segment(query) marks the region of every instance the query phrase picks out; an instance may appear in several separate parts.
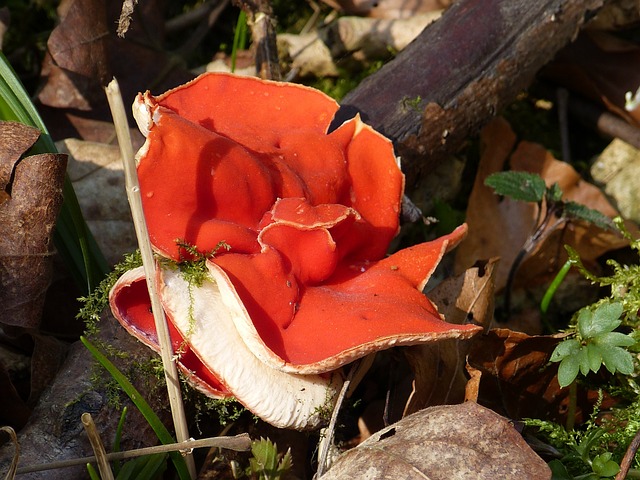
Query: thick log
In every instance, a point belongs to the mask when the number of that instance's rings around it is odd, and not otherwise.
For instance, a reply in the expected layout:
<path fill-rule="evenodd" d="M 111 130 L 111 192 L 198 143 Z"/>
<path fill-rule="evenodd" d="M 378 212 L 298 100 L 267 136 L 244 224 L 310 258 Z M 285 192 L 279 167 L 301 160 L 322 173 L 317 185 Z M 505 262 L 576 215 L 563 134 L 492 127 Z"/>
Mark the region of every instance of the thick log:
<path fill-rule="evenodd" d="M 419 177 L 456 151 L 500 110 L 530 85 L 539 69 L 551 60 L 557 51 L 573 40 L 583 25 L 597 13 L 605 0 L 460 0 L 447 10 L 441 18 L 427 27 L 415 40 L 392 61 L 364 81 L 344 99 L 335 123 L 339 124 L 359 112 L 364 120 L 393 140 L 407 176 L 407 188 L 410 193 Z"/>

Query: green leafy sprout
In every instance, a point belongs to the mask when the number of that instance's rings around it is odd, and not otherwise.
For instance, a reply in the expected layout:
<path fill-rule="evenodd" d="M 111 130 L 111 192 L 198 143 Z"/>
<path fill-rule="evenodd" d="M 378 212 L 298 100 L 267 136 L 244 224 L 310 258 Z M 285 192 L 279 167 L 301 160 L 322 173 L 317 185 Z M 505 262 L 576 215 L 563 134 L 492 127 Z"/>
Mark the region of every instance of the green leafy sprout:
<path fill-rule="evenodd" d="M 603 364 L 611 374 L 618 372 L 625 375 L 633 374 L 634 366 L 632 355 L 623 347 L 629 347 L 635 344 L 636 340 L 629 335 L 614 331 L 621 323 L 621 316 L 623 312 L 623 304 L 616 302 L 608 302 L 600 305 L 593 311 L 588 307 L 583 308 L 578 315 L 576 328 L 571 337 L 558 344 L 551 356 L 550 361 L 555 362 L 560 362 L 558 370 L 558 380 L 561 387 L 569 386 L 576 378 L 579 373 L 586 376 L 589 372 L 598 372 Z"/>
<path fill-rule="evenodd" d="M 292 468 L 292 458 L 290 449 L 283 455 L 278 453 L 277 444 L 268 439 L 261 437 L 260 440 L 253 441 L 251 448 L 252 457 L 246 473 L 251 478 L 257 478 L 261 480 L 277 480 L 283 477 Z"/>
<path fill-rule="evenodd" d="M 527 256 L 555 230 L 570 221 L 583 221 L 591 223 L 603 229 L 616 230 L 616 226 L 610 218 L 598 211 L 572 201 L 563 200 L 563 191 L 557 183 L 547 186 L 544 180 L 537 174 L 521 171 L 507 171 L 491 174 L 485 180 L 485 185 L 492 188 L 497 195 L 506 196 L 518 201 L 533 203 L 537 204 L 538 210 L 534 231 L 528 238 L 514 260 L 509 272 L 505 289 L 503 315 L 508 318 L 510 311 L 510 305 L 511 291 L 518 268 Z"/>

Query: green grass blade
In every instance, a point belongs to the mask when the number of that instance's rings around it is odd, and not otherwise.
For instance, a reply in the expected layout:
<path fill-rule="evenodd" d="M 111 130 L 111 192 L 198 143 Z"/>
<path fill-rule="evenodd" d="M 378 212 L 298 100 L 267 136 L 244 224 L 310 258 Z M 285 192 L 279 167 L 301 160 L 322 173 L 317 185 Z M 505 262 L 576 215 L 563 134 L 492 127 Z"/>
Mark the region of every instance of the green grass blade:
<path fill-rule="evenodd" d="M 120 444 L 124 427 L 126 416 L 128 410 L 126 406 L 123 409 L 116 429 L 115 436 L 112 448 L 112 452 L 120 452 Z M 120 469 L 120 462 L 114 461 L 112 464 L 112 468 L 114 475 L 118 476 Z"/>
<path fill-rule="evenodd" d="M 545 293 L 541 302 L 540 308 L 542 313 L 545 314 L 547 313 L 550 303 L 557 290 L 565 278 L 574 263 L 571 259 L 568 259 L 560 270 L 557 274 L 548 288 Z"/>
<path fill-rule="evenodd" d="M 125 463 L 120 470 L 116 476 L 116 480 L 128 480 L 136 478 L 137 466 L 135 459 Z"/>
<path fill-rule="evenodd" d="M 87 464 L 87 469 L 91 480 L 101 480 L 100 477 L 100 476 L 92 464 L 88 463 Z"/>
<path fill-rule="evenodd" d="M 239 15 L 234 33 L 233 43 L 231 55 L 231 73 L 235 72 L 236 63 L 237 55 L 238 51 L 242 50 L 246 48 L 247 22 L 246 14 L 244 10 L 241 10 Z"/>
<path fill-rule="evenodd" d="M 94 357 L 109 373 L 114 378 L 136 406 L 142 414 L 154 431 L 162 444 L 166 444 L 175 443 L 175 440 L 147 402 L 124 375 L 119 371 L 115 365 L 88 340 L 84 337 L 80 337 L 81 341 Z M 179 452 L 172 452 L 170 456 L 181 480 L 190 480 L 190 475 L 185 461 Z"/>
<path fill-rule="evenodd" d="M 73 278 L 84 293 L 90 292 L 108 272 L 109 268 L 107 263 L 85 222 L 74 190 L 68 175 L 65 175 L 63 190 L 63 203 L 54 235 L 54 241 Z M 34 154 L 43 153 L 53 153 L 58 152 L 48 131 L 26 91 L 4 55 L 0 51 L 0 120 L 19 122 L 39 129 L 41 133 L 40 137 L 31 150 Z"/>
<path fill-rule="evenodd" d="M 146 462 L 145 462 L 143 467 L 136 477 L 137 480 L 152 480 L 159 477 L 157 476 L 165 470 L 166 460 L 166 454 L 156 454 L 145 457 Z"/>

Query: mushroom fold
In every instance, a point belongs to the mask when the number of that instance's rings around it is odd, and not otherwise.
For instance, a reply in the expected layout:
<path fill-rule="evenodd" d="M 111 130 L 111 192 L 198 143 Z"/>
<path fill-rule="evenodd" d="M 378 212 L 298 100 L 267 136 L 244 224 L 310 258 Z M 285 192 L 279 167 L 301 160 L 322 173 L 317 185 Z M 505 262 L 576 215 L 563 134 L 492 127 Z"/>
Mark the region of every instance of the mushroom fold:
<path fill-rule="evenodd" d="M 179 365 L 193 384 L 212 397 L 233 396 L 262 419 L 280 427 L 315 428 L 321 423 L 318 412 L 332 406 L 341 382 L 340 367 L 370 353 L 398 345 L 412 345 L 447 338 L 467 338 L 481 330 L 475 325 L 453 325 L 444 321 L 422 290 L 444 254 L 465 238 L 465 224 L 448 235 L 386 256 L 391 240 L 397 234 L 404 180 L 390 141 L 362 122 L 358 115 L 328 134 L 329 126 L 339 106 L 333 100 L 312 88 L 225 74 L 204 74 L 191 82 L 159 96 L 138 95 L 133 112 L 147 140 L 138 154 L 138 170 L 144 209 L 152 244 L 158 255 L 177 262 L 193 258 L 183 245 L 192 245 L 205 254 L 223 243 L 229 247 L 206 261 L 208 276 L 201 286 L 193 286 L 177 269 L 159 268 L 159 294 L 170 322 L 174 348 L 180 347 Z M 150 347 L 158 349 L 142 274 L 134 271 L 124 275 L 111 290 L 111 310 L 126 329 Z"/>

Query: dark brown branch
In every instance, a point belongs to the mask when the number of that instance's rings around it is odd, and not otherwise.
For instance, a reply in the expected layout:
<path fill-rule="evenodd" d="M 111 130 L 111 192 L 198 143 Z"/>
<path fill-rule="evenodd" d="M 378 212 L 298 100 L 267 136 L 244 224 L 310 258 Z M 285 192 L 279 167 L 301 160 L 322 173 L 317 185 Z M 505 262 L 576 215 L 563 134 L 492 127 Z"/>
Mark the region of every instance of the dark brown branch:
<path fill-rule="evenodd" d="M 572 96 L 569 100 L 569 111 L 578 119 L 587 126 L 609 137 L 618 138 L 635 147 L 640 149 L 640 129 L 632 125 L 618 116 L 605 110 L 597 105 L 593 103 L 576 96 Z"/>
<path fill-rule="evenodd" d="M 233 4 L 237 5 L 244 10 L 247 16 L 247 23 L 251 29 L 253 46 L 255 48 L 256 64 L 256 72 L 259 77 L 264 79 L 281 80 L 281 75 L 276 41 L 275 20 L 269 0 L 234 0 Z"/>
<path fill-rule="evenodd" d="M 626 478 L 632 464 L 635 458 L 637 452 L 640 446 L 640 431 L 638 431 L 629 445 L 626 452 L 620 465 L 620 470 L 616 476 L 614 480 L 622 480 Z"/>
<path fill-rule="evenodd" d="M 420 175 L 456 151 L 503 107 L 514 100 L 517 94 L 529 86 L 538 70 L 553 58 L 554 54 L 575 37 L 583 25 L 603 4 L 603 0 L 459 0 L 437 21 L 426 28 L 420 36 L 392 61 L 366 80 L 344 99 L 337 124 L 359 112 L 366 121 L 393 140 L 402 159 L 409 191 Z"/>

